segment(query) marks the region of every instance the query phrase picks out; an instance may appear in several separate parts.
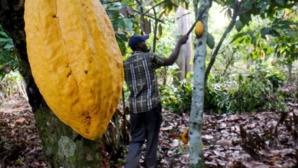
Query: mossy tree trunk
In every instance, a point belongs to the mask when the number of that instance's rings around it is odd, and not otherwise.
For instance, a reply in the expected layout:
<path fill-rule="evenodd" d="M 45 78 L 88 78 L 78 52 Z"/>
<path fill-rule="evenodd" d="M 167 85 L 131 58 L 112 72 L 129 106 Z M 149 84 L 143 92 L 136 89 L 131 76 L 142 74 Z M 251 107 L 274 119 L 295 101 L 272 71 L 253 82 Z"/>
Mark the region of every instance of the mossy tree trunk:
<path fill-rule="evenodd" d="M 43 102 L 37 109 L 34 113 L 36 120 L 36 125 L 38 129 L 40 137 L 42 141 L 44 147 L 44 151 L 47 157 L 48 162 L 48 166 L 54 168 L 58 167 L 71 168 L 81 168 L 88 167 L 92 168 L 101 167 L 105 167 L 108 165 L 104 165 L 102 154 L 98 151 L 103 151 L 100 141 L 95 142 L 84 139 L 83 137 L 76 133 L 69 127 L 62 123 L 51 111 Z"/>
<path fill-rule="evenodd" d="M 3 27 L 6 30 L 13 40 L 20 60 L 20 67 L 19 69 L 27 84 L 27 93 L 29 98 L 29 102 L 32 108 L 36 120 L 36 124 L 40 137 L 42 141 L 47 160 L 48 167 L 60 167 L 69 168 L 76 167 L 80 168 L 89 167 L 93 168 L 98 167 L 108 167 L 108 164 L 101 140 L 95 141 L 90 141 L 82 137 L 76 133 L 69 127 L 64 124 L 56 117 L 45 103 L 36 86 L 33 79 L 27 57 L 23 15 L 24 13 L 24 0 L 0 0 L 0 23 Z"/>
<path fill-rule="evenodd" d="M 204 32 L 202 36 L 196 38 L 195 43 L 194 67 L 194 74 L 193 85 L 194 85 L 192 98 L 192 102 L 189 123 L 189 134 L 190 140 L 189 138 L 190 161 L 189 168 L 205 168 L 203 151 L 202 134 L 203 113 L 204 109 L 204 98 L 205 82 L 204 78 L 205 74 L 205 60 L 207 53 L 207 48 L 208 18 L 208 13 L 211 1 L 207 0 L 203 0 L 199 1 L 198 0 L 194 0 L 194 10 L 197 18 L 204 8 L 208 8 L 202 16 L 202 21 L 204 24 Z"/>

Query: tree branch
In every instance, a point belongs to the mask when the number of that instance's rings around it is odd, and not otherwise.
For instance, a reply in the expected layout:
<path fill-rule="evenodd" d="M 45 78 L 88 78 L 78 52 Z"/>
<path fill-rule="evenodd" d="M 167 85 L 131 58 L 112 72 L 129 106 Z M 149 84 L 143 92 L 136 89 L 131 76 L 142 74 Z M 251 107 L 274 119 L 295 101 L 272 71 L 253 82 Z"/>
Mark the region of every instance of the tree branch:
<path fill-rule="evenodd" d="M 163 23 L 165 22 L 159 19 L 144 13 L 134 10 L 134 12 L 139 13 L 137 14 L 142 14 L 155 20 L 159 22 Z"/>
<path fill-rule="evenodd" d="M 164 1 L 161 2 L 157 4 L 156 4 L 149 9 L 145 12 L 143 13 L 146 14 L 150 11 L 150 10 L 155 8 L 155 7 L 160 5 L 166 2 Z"/>
<path fill-rule="evenodd" d="M 216 59 L 216 57 L 223 42 L 228 34 L 233 28 L 235 24 L 236 20 L 236 19 L 238 15 L 240 4 L 237 0 L 236 0 L 235 5 L 233 9 L 234 9 L 234 11 L 231 22 L 229 24 L 221 38 L 214 52 L 215 53 L 213 53 L 207 68 L 205 74 L 205 83 L 207 83 L 208 76 L 214 63 Z"/>

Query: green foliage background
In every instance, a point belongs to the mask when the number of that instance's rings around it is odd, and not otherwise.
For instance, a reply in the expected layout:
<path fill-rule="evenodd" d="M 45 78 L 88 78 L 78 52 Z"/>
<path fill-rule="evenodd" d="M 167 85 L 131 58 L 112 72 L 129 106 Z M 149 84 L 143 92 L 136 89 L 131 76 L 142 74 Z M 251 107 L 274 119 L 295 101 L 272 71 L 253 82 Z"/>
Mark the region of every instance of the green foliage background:
<path fill-rule="evenodd" d="M 14 46 L 13 41 L 9 36 L 3 29 L 1 25 L 0 26 L 0 82 L 4 77 L 4 76 L 12 70 L 14 70 L 18 68 L 19 61 L 16 55 L 15 47 Z"/>

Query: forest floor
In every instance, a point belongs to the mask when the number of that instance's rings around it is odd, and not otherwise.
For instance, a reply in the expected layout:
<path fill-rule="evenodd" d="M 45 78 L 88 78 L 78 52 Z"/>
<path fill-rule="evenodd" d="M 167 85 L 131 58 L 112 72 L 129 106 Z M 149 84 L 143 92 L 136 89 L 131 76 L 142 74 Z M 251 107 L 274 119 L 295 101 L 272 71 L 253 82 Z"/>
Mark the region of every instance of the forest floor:
<path fill-rule="evenodd" d="M 203 118 L 202 134 L 203 148 L 203 153 L 206 167 L 215 168 L 219 167 L 236 168 L 298 168 L 298 104 L 294 102 L 288 104 L 292 109 L 286 113 L 282 113 L 266 111 L 257 113 L 210 115 L 205 114 Z M 0 100 L 0 168 L 11 168 L 46 167 L 45 157 L 35 124 L 35 120 L 31 109 L 26 100 L 17 95 Z M 187 168 L 189 163 L 189 148 L 188 144 L 183 144 L 181 140 L 174 135 L 181 135 L 188 126 L 189 117 L 186 113 L 180 114 L 175 114 L 164 110 L 163 115 L 163 122 L 160 135 L 159 156 L 159 168 Z M 122 167 L 123 158 L 120 158 L 112 167 Z"/>

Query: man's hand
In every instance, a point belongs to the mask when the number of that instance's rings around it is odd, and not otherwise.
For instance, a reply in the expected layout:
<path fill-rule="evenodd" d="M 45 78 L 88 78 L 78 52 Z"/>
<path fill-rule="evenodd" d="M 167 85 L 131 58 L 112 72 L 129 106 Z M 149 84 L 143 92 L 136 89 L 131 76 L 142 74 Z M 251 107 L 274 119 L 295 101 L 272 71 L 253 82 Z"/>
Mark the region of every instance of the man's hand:
<path fill-rule="evenodd" d="M 188 39 L 188 35 L 183 35 L 183 36 L 179 38 L 178 42 L 181 46 L 182 45 L 186 43 Z"/>

